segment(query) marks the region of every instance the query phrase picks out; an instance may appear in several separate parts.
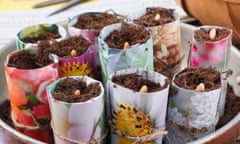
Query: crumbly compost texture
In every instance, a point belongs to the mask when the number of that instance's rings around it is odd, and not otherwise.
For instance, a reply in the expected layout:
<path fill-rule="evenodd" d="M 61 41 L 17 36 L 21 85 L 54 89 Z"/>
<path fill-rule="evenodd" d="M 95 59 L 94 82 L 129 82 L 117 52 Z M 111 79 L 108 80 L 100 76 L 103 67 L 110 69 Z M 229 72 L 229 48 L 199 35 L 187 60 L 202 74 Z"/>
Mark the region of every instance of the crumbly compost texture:
<path fill-rule="evenodd" d="M 93 14 L 95 13 L 88 13 L 90 14 L 79 15 L 77 23 L 73 26 L 80 29 L 90 29 L 101 30 L 104 26 L 120 22 L 123 20 L 121 19 L 119 19 L 117 15 L 113 14 L 103 13 L 99 13 Z"/>
<path fill-rule="evenodd" d="M 91 43 L 86 40 L 80 36 L 76 37 L 70 37 L 59 42 L 55 41 L 44 41 L 39 43 L 39 56 L 43 58 L 43 59 L 47 59 L 48 55 L 51 53 L 55 54 L 60 57 L 63 58 L 69 58 L 73 57 L 80 56 L 86 52 L 91 44 Z M 73 56 L 71 52 L 74 50 L 77 53 L 74 55 Z"/>
<path fill-rule="evenodd" d="M 60 36 L 62 35 L 49 32 L 44 33 L 40 34 L 36 37 L 27 37 L 22 39 L 23 42 L 28 43 L 37 43 L 38 41 L 42 41 L 56 39 L 62 37 Z"/>
<path fill-rule="evenodd" d="M 42 59 L 38 54 L 35 54 L 31 53 L 27 50 L 23 50 L 21 51 L 20 51 L 16 53 L 15 53 L 10 57 L 8 61 L 8 65 L 6 66 L 10 67 L 14 67 L 20 69 L 31 69 L 40 68 L 44 66 L 48 65 L 53 62 L 49 58 L 48 56 L 47 59 L 47 60 Z"/>
<path fill-rule="evenodd" d="M 10 102 L 9 100 L 7 100 L 3 101 L 0 105 L 0 116 L 1 120 L 2 120 L 8 124 L 9 126 L 14 127 L 11 117 L 11 113 Z"/>
<path fill-rule="evenodd" d="M 53 92 L 53 97 L 58 100 L 67 102 L 72 103 L 83 102 L 95 97 L 99 96 L 101 92 L 101 88 L 99 84 L 100 83 L 94 83 L 87 85 L 86 82 L 82 81 L 83 80 L 78 80 L 71 78 L 68 78 L 61 80 L 58 85 L 57 84 L 54 94 Z M 80 94 L 78 95 L 77 96 L 76 91 L 80 91 Z"/>
<path fill-rule="evenodd" d="M 216 71 L 217 70 L 211 67 L 205 68 L 199 67 L 201 68 L 187 68 L 182 71 L 178 74 L 176 76 L 174 80 L 175 84 L 178 85 L 178 86 L 186 89 L 195 90 L 197 86 L 201 83 L 204 83 L 205 87 L 205 90 L 203 91 L 208 91 L 216 89 L 220 87 L 221 81 L 220 76 L 220 72 Z"/>
<path fill-rule="evenodd" d="M 148 92 L 154 92 L 159 91 L 165 88 L 166 88 L 167 84 L 166 82 L 164 86 L 163 84 L 162 86 L 158 83 L 156 83 L 147 79 L 142 77 L 142 76 L 135 73 L 131 74 L 125 74 L 121 75 L 113 76 L 112 81 L 117 84 L 130 89 L 134 91 L 139 92 L 139 91 L 142 87 L 142 86 L 146 85 L 148 89 L 147 93 Z"/>
<path fill-rule="evenodd" d="M 109 34 L 110 35 L 105 38 L 105 41 L 111 49 L 112 48 L 123 49 L 126 42 L 130 45 L 129 46 L 137 44 L 142 44 L 146 42 L 150 37 L 150 32 L 148 31 L 142 26 L 128 25 L 130 24 L 123 23 L 122 29 L 118 30 L 115 30 Z"/>
<path fill-rule="evenodd" d="M 201 41 L 199 42 L 208 41 L 218 41 L 226 37 L 230 34 L 230 31 L 229 30 L 224 28 L 220 29 L 221 28 L 216 28 L 216 37 L 214 39 L 210 39 L 209 32 L 212 30 L 210 29 L 200 29 L 195 31 L 194 33 L 194 37 L 196 41 Z"/>
<path fill-rule="evenodd" d="M 224 115 L 220 117 L 219 124 L 218 122 L 217 128 L 220 128 L 226 124 L 237 115 L 240 111 L 240 97 L 235 95 L 233 89 L 233 87 L 229 85 L 228 84 L 227 91 L 226 102 L 224 111 Z"/>
<path fill-rule="evenodd" d="M 174 9 L 170 9 L 159 7 L 150 7 L 146 9 L 146 13 L 143 15 L 138 19 L 134 20 L 134 23 L 141 25 L 143 25 L 147 27 L 153 26 L 162 25 L 169 23 L 170 23 L 176 20 L 173 15 Z M 158 16 L 156 15 L 161 15 L 159 16 L 161 17 L 157 18 Z"/>

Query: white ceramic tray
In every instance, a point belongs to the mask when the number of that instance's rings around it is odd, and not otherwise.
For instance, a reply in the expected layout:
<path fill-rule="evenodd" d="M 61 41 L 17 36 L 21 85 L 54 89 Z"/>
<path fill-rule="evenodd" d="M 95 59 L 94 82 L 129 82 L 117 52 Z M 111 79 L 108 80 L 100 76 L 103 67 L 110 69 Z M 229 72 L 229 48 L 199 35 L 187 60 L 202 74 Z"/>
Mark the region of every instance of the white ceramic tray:
<path fill-rule="evenodd" d="M 236 138 L 239 134 L 240 132 L 240 113 L 237 115 L 223 127 L 219 129 L 215 132 L 200 139 L 195 141 L 191 142 L 192 144 L 211 143 L 221 142 L 222 141 L 217 141 L 225 137 L 227 139 L 232 140 Z M 16 50 L 16 45 L 14 40 L 7 45 L 1 49 L 0 50 L 0 67 L 1 65 L 0 74 L 0 103 L 8 98 L 7 90 L 7 86 L 3 67 L 6 56 L 10 51 Z M 233 74 L 229 80 L 230 84 L 233 85 L 236 94 L 240 96 L 240 87 L 237 83 L 237 76 L 240 75 L 240 68 L 239 70 L 240 64 L 240 52 L 234 47 L 231 48 L 231 53 L 229 67 L 233 70 Z M 182 46 L 185 56 L 183 64 L 183 67 L 186 66 L 186 61 L 188 54 L 188 50 L 190 46 L 189 43 L 191 41 L 191 37 L 195 28 L 195 27 L 185 24 L 181 24 L 181 36 Z M 0 121 L 0 128 L 1 128 L 13 135 L 14 137 L 18 139 L 22 139 L 24 142 L 34 144 L 44 144 L 41 142 L 33 139 L 18 132 L 9 126 L 1 120 Z M 2 137 L 2 133 L 0 133 L 0 142 L 1 144 L 3 140 L 4 142 L 4 137 Z"/>

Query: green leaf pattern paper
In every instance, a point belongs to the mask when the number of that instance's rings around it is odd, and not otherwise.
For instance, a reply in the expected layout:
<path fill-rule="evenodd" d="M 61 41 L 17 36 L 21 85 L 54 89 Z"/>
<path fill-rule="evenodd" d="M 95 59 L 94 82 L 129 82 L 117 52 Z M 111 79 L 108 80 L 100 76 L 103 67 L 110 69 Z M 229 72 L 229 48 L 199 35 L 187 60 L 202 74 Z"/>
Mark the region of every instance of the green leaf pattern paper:
<path fill-rule="evenodd" d="M 113 48 L 108 47 L 107 43 L 103 40 L 114 30 L 117 29 L 121 29 L 122 25 L 118 23 L 118 24 L 109 25 L 102 30 L 98 38 L 99 46 L 99 51 L 100 59 L 102 70 L 103 77 L 103 81 L 105 84 L 107 80 L 109 75 L 114 72 L 118 70 L 126 69 L 131 68 L 143 68 L 147 70 L 153 70 L 153 49 L 152 38 L 149 39 L 146 43 L 142 44 L 137 44 L 133 45 L 126 49 L 121 50 Z"/>

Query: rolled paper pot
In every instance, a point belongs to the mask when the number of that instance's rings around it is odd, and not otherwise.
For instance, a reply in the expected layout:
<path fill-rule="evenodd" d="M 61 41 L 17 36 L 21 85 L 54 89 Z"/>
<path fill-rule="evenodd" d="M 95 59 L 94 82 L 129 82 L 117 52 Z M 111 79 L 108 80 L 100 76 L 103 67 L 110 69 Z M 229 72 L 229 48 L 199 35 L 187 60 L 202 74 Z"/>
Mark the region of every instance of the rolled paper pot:
<path fill-rule="evenodd" d="M 214 28 L 221 29 L 226 29 L 230 32 L 228 36 L 220 40 L 216 41 L 197 41 L 194 37 L 195 31 L 192 38 L 192 42 L 190 59 L 190 65 L 193 67 L 205 67 L 212 66 L 216 67 L 219 71 L 224 71 L 228 69 L 228 65 L 230 56 L 230 52 L 232 44 L 232 30 L 228 28 L 224 27 L 214 26 L 201 26 L 196 30 L 200 29 L 209 30 Z"/>
<path fill-rule="evenodd" d="M 98 49 L 98 45 L 97 36 L 99 32 L 99 30 L 95 29 L 81 29 L 74 26 L 77 22 L 79 17 L 82 15 L 90 14 L 95 15 L 102 14 L 99 12 L 87 12 L 74 16 L 73 18 L 69 19 L 68 26 L 68 32 L 71 37 L 77 36 L 81 36 L 87 40 L 93 43 L 94 45 L 93 49 L 94 59 L 94 67 L 98 70 L 95 70 L 95 75 L 98 75 L 95 78 L 97 77 L 101 77 L 101 72 L 99 56 Z M 98 79 L 100 78 L 96 78 Z"/>
<path fill-rule="evenodd" d="M 110 48 L 106 42 L 104 41 L 107 36 L 113 31 L 115 30 L 119 30 L 123 28 L 123 25 L 120 23 L 116 23 L 118 24 L 113 24 L 105 27 L 101 30 L 99 36 L 98 35 L 99 51 L 100 59 L 102 71 L 102 75 L 103 83 L 105 84 L 107 80 L 109 75 L 114 72 L 119 70 L 131 68 L 143 68 L 147 70 L 153 70 L 153 52 L 152 37 L 149 38 L 145 43 L 141 44 L 137 44 L 129 46 L 129 48 L 121 50 L 119 49 L 114 48 Z"/>
<path fill-rule="evenodd" d="M 220 40 L 216 41 L 205 41 L 201 42 L 196 40 L 194 37 L 194 32 L 192 39 L 192 44 L 190 54 L 189 62 L 190 66 L 195 67 L 205 67 L 212 66 L 216 67 L 220 72 L 225 71 L 228 69 L 228 65 L 230 56 L 230 52 L 232 44 L 232 30 L 228 28 L 224 27 L 214 26 L 202 26 L 198 28 L 201 29 L 209 30 L 213 28 L 223 29 L 223 28 L 228 30 L 230 32 L 228 36 Z M 228 82 L 224 81 L 222 83 L 221 98 L 219 106 L 219 110 L 221 116 L 224 112 L 225 102 L 227 83 Z"/>
<path fill-rule="evenodd" d="M 155 92 L 151 92 L 145 93 L 136 92 L 128 88 L 121 86 L 117 84 L 112 81 L 113 76 L 116 76 L 128 74 L 132 74 L 136 73 L 137 75 L 141 75 L 143 79 L 146 79 L 159 84 L 163 87 L 167 82 L 167 78 L 161 74 L 156 72 L 139 69 L 127 69 L 125 70 L 121 70 L 111 74 L 108 82 L 109 84 L 109 90 L 110 94 L 109 96 L 112 115 L 111 117 L 113 125 L 121 127 L 127 129 L 127 128 L 131 129 L 133 125 L 134 126 L 140 125 L 139 127 L 131 130 L 132 133 L 139 134 L 139 136 L 143 136 L 143 132 L 149 131 L 151 129 L 155 132 L 159 130 L 159 129 L 164 130 L 165 128 L 166 112 L 168 98 L 169 84 L 165 85 L 167 86 L 161 90 Z M 127 139 L 116 135 L 112 133 L 112 143 L 123 143 L 127 144 L 129 143 L 133 143 L 133 141 L 125 140 Z M 152 141 L 157 144 L 162 144 L 162 134 Z M 143 126 L 148 123 L 144 117 L 150 117 L 150 122 L 151 120 L 152 125 L 147 127 Z M 137 110 L 142 111 L 142 115 L 139 115 L 140 112 L 136 112 Z M 149 141 L 143 143 L 153 143 Z M 127 118 L 129 120 L 123 120 Z"/>
<path fill-rule="evenodd" d="M 105 129 L 104 122 L 105 118 L 104 117 L 104 90 L 102 85 L 100 82 L 86 76 L 69 76 L 72 78 L 79 80 L 85 81 L 88 85 L 92 83 L 99 83 L 101 88 L 101 92 L 99 96 L 90 99 L 84 102 L 69 103 L 64 101 L 56 100 L 52 95 L 54 92 L 56 87 L 60 81 L 66 78 L 66 77 L 61 78 L 54 82 L 49 86 L 47 91 L 49 100 L 52 119 L 52 126 L 54 134 L 55 143 L 67 144 L 73 141 L 77 142 L 75 141 L 86 143 L 90 140 L 92 135 L 96 139 L 102 137 L 104 134 Z M 94 127 L 96 127 L 95 134 L 94 131 Z"/>
<path fill-rule="evenodd" d="M 57 63 L 53 63 L 43 67 L 34 69 L 20 69 L 13 67 L 7 66 L 9 58 L 18 51 L 15 51 L 8 54 L 4 67 L 7 82 L 9 97 L 11 105 L 12 116 L 12 120 L 15 121 L 15 127 L 20 131 L 29 136 L 42 141 L 50 143 L 49 135 L 51 137 L 50 122 L 50 112 L 49 108 L 47 95 L 46 88 L 49 84 L 58 78 L 58 74 Z M 46 128 L 39 127 L 35 120 L 43 120 L 48 121 Z M 37 49 L 25 49 L 33 53 L 37 53 Z"/>
<path fill-rule="evenodd" d="M 92 77 L 97 78 L 97 77 L 94 72 L 97 70 L 94 64 L 94 45 L 90 45 L 87 51 L 83 54 L 79 56 L 68 58 L 59 58 L 59 73 L 60 77 L 71 76 L 79 76 L 86 75 Z"/>
<path fill-rule="evenodd" d="M 177 19 L 175 21 L 165 24 L 156 26 L 148 27 L 146 28 L 152 31 L 151 32 L 153 40 L 154 63 L 154 65 L 155 71 L 162 72 L 170 72 L 174 74 L 174 73 L 178 72 L 181 68 L 181 62 L 183 55 L 181 46 L 180 29 L 180 21 L 178 16 L 175 12 L 173 16 Z M 164 65 L 160 64 L 164 62 Z"/>
<path fill-rule="evenodd" d="M 183 55 L 182 49 L 181 47 L 180 26 L 180 19 L 177 13 L 173 11 L 173 15 L 175 19 L 175 21 L 160 25 L 154 26 L 146 26 L 147 29 L 151 31 L 153 42 L 154 63 L 154 70 L 165 74 L 166 72 L 170 72 L 173 74 L 179 71 L 181 67 L 181 63 Z M 134 15 L 130 16 L 130 19 L 138 19 L 143 15 L 146 13 L 146 9 L 142 9 L 137 12 Z"/>
<path fill-rule="evenodd" d="M 38 46 L 38 44 L 36 43 L 27 43 L 23 41 L 24 38 L 31 37 L 35 37 L 39 35 L 40 34 L 47 33 L 45 32 L 50 32 L 56 34 L 58 34 L 62 37 L 55 39 L 58 41 L 59 41 L 67 37 L 67 33 L 63 26 L 58 25 L 54 24 L 39 24 L 35 25 L 29 26 L 23 29 L 19 32 L 17 34 L 17 42 L 16 40 L 17 45 L 17 49 L 20 50 L 27 48 L 37 48 Z"/>
<path fill-rule="evenodd" d="M 168 130 L 170 131 L 168 135 L 170 143 L 176 142 L 181 143 L 186 143 L 193 140 L 204 136 L 215 130 L 215 127 L 218 121 L 219 117 L 217 110 L 220 97 L 221 87 L 213 90 L 201 92 L 196 92 L 198 91 L 183 88 L 175 84 L 174 79 L 177 74 L 176 73 L 172 81 L 172 86 L 178 91 L 171 97 L 170 97 L 168 109 L 169 128 Z"/>
<path fill-rule="evenodd" d="M 87 40 L 91 42 L 94 42 L 96 40 L 98 32 L 99 32 L 99 30 L 93 29 L 81 29 L 74 26 L 77 22 L 79 17 L 82 15 L 90 14 L 95 15 L 102 14 L 99 12 L 88 12 L 86 13 L 80 14 L 76 16 L 72 17 L 74 18 L 69 19 L 68 26 L 68 32 L 70 36 L 80 36 L 80 35 L 86 39 Z"/>

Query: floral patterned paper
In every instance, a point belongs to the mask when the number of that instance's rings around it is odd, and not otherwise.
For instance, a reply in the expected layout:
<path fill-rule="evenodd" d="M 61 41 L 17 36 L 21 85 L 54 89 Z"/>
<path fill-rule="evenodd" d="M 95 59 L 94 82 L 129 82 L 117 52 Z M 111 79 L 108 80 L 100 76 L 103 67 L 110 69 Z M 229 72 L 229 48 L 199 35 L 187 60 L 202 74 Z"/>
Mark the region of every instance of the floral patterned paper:
<path fill-rule="evenodd" d="M 100 95 L 85 102 L 74 103 L 70 103 L 62 101 L 57 100 L 52 97 L 52 93 L 53 93 L 58 83 L 66 77 L 62 77 L 64 78 L 59 79 L 51 84 L 48 89 L 48 96 L 51 110 L 52 120 L 52 127 L 54 130 L 54 135 L 55 143 L 67 144 L 71 143 L 69 140 L 84 142 L 88 142 L 90 139 L 93 132 L 93 128 L 97 123 L 97 127 L 93 138 L 100 138 L 104 133 L 104 101 L 104 90 L 101 84 L 100 84 L 101 88 L 101 93 Z M 90 78 L 86 76 L 75 76 L 70 78 L 82 80 L 88 84 L 97 82 L 97 83 L 101 83 L 100 82 Z M 68 140 L 64 140 L 63 137 L 67 139 Z M 96 122 L 100 119 L 99 123 Z"/>
<path fill-rule="evenodd" d="M 59 58 L 59 73 L 60 77 L 69 76 L 81 76 L 85 75 L 96 78 L 96 75 L 94 75 L 94 71 L 96 71 L 94 64 L 94 46 L 92 45 L 90 45 L 88 49 L 85 53 L 80 56 L 75 57 L 71 58 Z"/>
<path fill-rule="evenodd" d="M 4 67 L 7 81 L 8 89 L 9 96 L 11 105 L 11 109 L 16 121 L 21 124 L 25 126 L 37 126 L 32 117 L 33 116 L 36 118 L 41 118 L 50 119 L 50 113 L 46 91 L 46 87 L 52 82 L 58 78 L 58 74 L 57 63 L 54 63 L 41 68 L 25 70 L 23 69 L 18 69 L 14 67 L 9 67 L 7 66 L 9 58 L 17 51 L 15 51 L 7 55 L 7 60 Z M 25 130 L 17 128 L 25 134 L 36 139 L 44 141 L 49 142 L 48 136 L 45 131 L 41 130 L 29 131 L 31 130 Z M 36 52 L 37 49 L 33 50 L 29 49 L 33 52 Z M 50 126 L 49 129 L 50 131 Z"/>
<path fill-rule="evenodd" d="M 214 130 L 219 117 L 218 112 L 218 105 L 220 98 L 221 88 L 205 92 L 197 92 L 194 90 L 185 89 L 180 87 L 175 84 L 173 79 L 172 86 L 177 89 L 177 93 L 172 96 L 169 100 L 168 115 L 168 119 L 178 127 L 174 126 L 170 123 L 169 128 L 172 132 L 168 135 L 170 139 L 170 143 L 176 141 L 183 144 L 206 135 L 210 132 Z M 189 131 L 187 131 L 189 128 L 198 130 L 205 129 L 205 130 L 201 132 L 196 130 L 193 134 Z M 181 130 L 182 126 L 185 130 Z"/>
<path fill-rule="evenodd" d="M 144 93 L 136 92 L 130 89 L 124 87 L 112 82 L 112 77 L 118 75 L 136 73 L 140 75 L 144 78 L 160 84 L 162 87 L 166 82 L 166 77 L 158 73 L 141 69 L 127 69 L 118 71 L 111 75 L 109 81 L 108 80 L 109 86 L 109 96 L 111 108 L 111 116 L 113 123 L 115 123 L 117 128 L 122 129 L 132 129 L 131 134 L 139 134 L 136 136 L 141 136 L 151 133 L 151 129 L 154 131 L 165 128 L 166 110 L 167 106 L 169 85 L 165 88 L 159 91 L 148 93 Z M 119 143 L 120 141 L 124 141 L 128 144 L 133 142 L 131 141 L 127 140 L 112 134 L 112 143 Z M 155 138 L 154 143 L 158 144 L 162 144 L 162 136 L 158 136 L 160 137 L 156 139 Z M 134 130 L 135 125 L 142 126 Z M 149 120 L 150 120 L 152 124 L 149 124 Z M 153 142 L 145 142 L 146 144 Z M 138 116 L 142 119 L 137 119 Z M 144 127 L 144 129 L 140 129 Z"/>
<path fill-rule="evenodd" d="M 230 52 L 232 44 L 232 30 L 227 28 L 230 32 L 230 34 L 226 37 L 218 41 L 208 41 L 200 42 L 195 40 L 194 36 L 193 34 L 190 56 L 189 60 L 190 66 L 195 67 L 206 67 L 211 66 L 216 67 L 220 72 L 225 71 L 229 68 L 228 67 L 230 56 Z M 219 107 L 220 116 L 224 114 L 225 101 L 227 85 L 227 82 L 223 80 L 222 83 L 221 97 Z M 219 28 L 221 29 L 225 27 L 211 26 L 202 26 L 198 28 L 201 29 L 206 29 L 206 30 L 214 28 Z"/>
<path fill-rule="evenodd" d="M 86 12 L 88 13 L 83 13 L 79 15 L 72 17 L 74 18 L 69 19 L 68 25 L 67 30 L 68 28 L 68 32 L 71 37 L 77 36 L 81 36 L 90 42 L 94 43 L 93 44 L 93 49 L 92 47 L 93 52 L 93 56 L 94 63 L 93 63 L 95 68 L 98 68 L 94 71 L 101 71 L 100 68 L 99 52 L 97 36 L 98 36 L 99 30 L 93 29 L 80 29 L 73 26 L 77 23 L 77 21 L 79 16 L 87 14 L 94 14 L 92 15 L 102 14 L 99 12 Z M 97 77 L 101 77 L 101 72 L 95 73 L 95 75 L 98 75 L 94 77 L 97 78 L 99 80 L 101 80 Z"/>
<path fill-rule="evenodd" d="M 230 56 L 230 52 L 232 43 L 232 30 L 228 29 L 230 32 L 230 33 L 227 37 L 222 39 L 218 41 L 207 41 L 201 42 L 194 40 L 194 34 L 192 40 L 191 55 L 190 62 L 191 66 L 196 67 L 200 67 L 215 66 L 218 70 L 223 71 L 227 69 Z M 214 28 L 218 28 L 222 29 L 224 27 L 210 26 L 202 26 L 198 29 L 206 29 L 206 30 Z"/>

